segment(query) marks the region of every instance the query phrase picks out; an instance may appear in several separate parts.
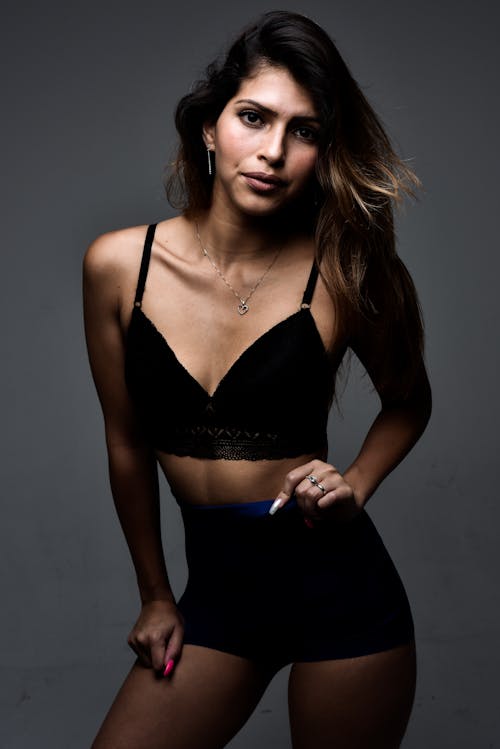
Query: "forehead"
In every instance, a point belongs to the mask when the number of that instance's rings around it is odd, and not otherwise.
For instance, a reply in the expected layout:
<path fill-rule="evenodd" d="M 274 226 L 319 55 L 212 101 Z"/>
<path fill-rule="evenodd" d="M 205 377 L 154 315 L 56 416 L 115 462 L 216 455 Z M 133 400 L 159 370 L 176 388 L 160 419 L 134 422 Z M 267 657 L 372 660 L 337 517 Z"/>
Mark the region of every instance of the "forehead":
<path fill-rule="evenodd" d="M 309 92 L 296 81 L 287 69 L 266 65 L 260 67 L 254 74 L 247 78 L 243 79 L 237 92 L 230 103 L 234 103 L 240 99 L 251 99 L 268 108 L 274 110 L 281 115 L 292 117 L 298 116 L 305 117 L 317 117 L 318 113 Z"/>

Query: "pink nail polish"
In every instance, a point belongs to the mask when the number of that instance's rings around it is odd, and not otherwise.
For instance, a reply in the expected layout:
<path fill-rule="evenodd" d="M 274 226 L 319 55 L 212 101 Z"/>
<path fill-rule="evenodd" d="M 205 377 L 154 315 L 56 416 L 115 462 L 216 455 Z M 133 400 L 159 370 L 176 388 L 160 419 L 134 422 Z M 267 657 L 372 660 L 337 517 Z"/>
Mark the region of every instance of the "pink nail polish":
<path fill-rule="evenodd" d="M 314 527 L 314 523 L 313 522 L 310 518 L 306 517 L 304 517 L 304 522 L 309 528 L 313 528 Z"/>
<path fill-rule="evenodd" d="M 170 659 L 167 663 L 163 673 L 163 676 L 167 676 L 173 669 L 174 665 L 174 660 L 172 659 Z"/>

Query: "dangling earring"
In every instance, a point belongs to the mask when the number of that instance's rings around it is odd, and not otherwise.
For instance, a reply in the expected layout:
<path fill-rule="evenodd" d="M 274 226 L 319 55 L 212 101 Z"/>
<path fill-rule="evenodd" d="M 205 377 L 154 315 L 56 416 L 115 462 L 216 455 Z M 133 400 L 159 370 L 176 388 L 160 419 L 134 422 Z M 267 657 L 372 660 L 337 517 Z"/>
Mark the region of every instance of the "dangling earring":
<path fill-rule="evenodd" d="M 212 176 L 213 172 L 212 166 L 211 155 L 211 151 L 210 147 L 207 147 L 208 168 L 208 172 L 209 176 Z"/>

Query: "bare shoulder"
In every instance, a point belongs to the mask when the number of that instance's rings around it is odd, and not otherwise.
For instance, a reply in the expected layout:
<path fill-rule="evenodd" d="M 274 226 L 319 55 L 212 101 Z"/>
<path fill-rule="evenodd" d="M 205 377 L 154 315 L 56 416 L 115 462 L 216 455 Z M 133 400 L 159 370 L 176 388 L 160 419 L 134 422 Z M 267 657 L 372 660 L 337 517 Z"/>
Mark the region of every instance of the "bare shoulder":
<path fill-rule="evenodd" d="M 108 271 L 119 271 L 130 266 L 135 269 L 141 257 L 146 235 L 148 224 L 122 228 L 103 233 L 95 238 L 88 247 L 83 258 L 84 266 L 91 272 L 100 273 Z M 155 234 L 155 239 L 160 235 L 175 238 L 186 231 L 187 222 L 181 215 L 158 222 Z"/>
<path fill-rule="evenodd" d="M 107 277 L 121 277 L 131 266 L 135 266 L 140 258 L 140 253 L 144 243 L 147 225 L 141 225 L 114 230 L 106 232 L 96 237 L 87 248 L 83 258 L 83 267 L 84 273 L 89 279 Z"/>
<path fill-rule="evenodd" d="M 132 307 L 133 297 L 138 276 L 143 246 L 148 225 L 140 225 L 106 232 L 96 237 L 87 248 L 83 258 L 82 275 L 84 314 L 90 331 L 92 331 L 91 321 L 94 314 L 97 321 L 109 320 L 118 323 L 122 328 L 126 323 L 123 319 L 123 310 L 127 307 Z"/>
<path fill-rule="evenodd" d="M 135 291 L 148 225 L 144 224 L 109 231 L 97 236 L 90 244 L 84 254 L 82 266 L 84 287 L 94 292 L 118 309 L 127 304 Z M 171 220 L 162 223 L 167 226 Z"/>

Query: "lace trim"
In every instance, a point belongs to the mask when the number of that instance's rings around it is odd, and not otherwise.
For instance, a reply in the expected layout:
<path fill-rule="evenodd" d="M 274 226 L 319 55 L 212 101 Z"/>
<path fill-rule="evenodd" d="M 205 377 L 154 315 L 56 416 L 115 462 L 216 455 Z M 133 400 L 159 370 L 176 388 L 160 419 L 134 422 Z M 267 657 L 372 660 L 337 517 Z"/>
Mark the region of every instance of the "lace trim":
<path fill-rule="evenodd" d="M 175 426 L 166 440 L 161 438 L 154 440 L 154 447 L 163 452 L 180 456 L 187 456 L 214 459 L 239 460 L 260 460 L 293 457 L 323 449 L 327 443 L 326 434 L 305 439 L 303 435 L 294 440 L 274 432 L 251 431 L 243 429 L 203 425 Z"/>
<path fill-rule="evenodd" d="M 230 427 L 222 427 L 211 425 L 196 425 L 186 426 L 182 425 L 174 428 L 172 433 L 176 436 L 217 439 L 219 441 L 237 441 L 252 444 L 258 440 L 265 443 L 274 445 L 279 437 L 278 433 L 253 431 Z"/>

